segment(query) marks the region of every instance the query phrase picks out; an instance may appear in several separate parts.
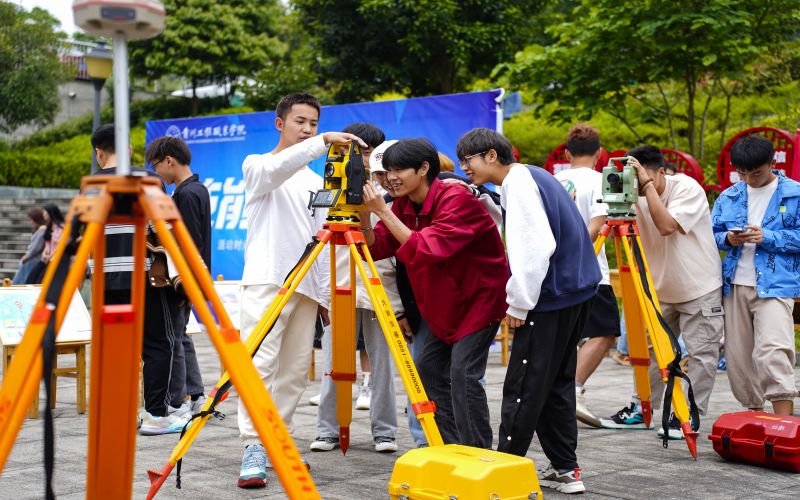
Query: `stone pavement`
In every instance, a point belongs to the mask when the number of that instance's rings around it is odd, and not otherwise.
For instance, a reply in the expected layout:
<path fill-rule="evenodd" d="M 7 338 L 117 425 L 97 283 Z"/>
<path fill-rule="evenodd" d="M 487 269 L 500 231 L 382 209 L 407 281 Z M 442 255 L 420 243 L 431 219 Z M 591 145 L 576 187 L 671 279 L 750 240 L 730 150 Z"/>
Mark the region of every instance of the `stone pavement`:
<path fill-rule="evenodd" d="M 723 462 L 713 450 L 707 436 L 713 422 L 722 412 L 739 411 L 724 373 L 718 373 L 709 416 L 702 420 L 697 462 L 692 460 L 683 442 L 672 442 L 669 449 L 663 449 L 655 431 L 620 431 L 592 429 L 579 424 L 578 457 L 589 492 L 581 498 L 692 498 L 715 499 L 756 498 L 800 498 L 800 475 Z M 295 417 L 295 441 L 312 466 L 312 476 L 324 499 L 375 499 L 388 497 L 386 487 L 395 458 L 412 446 L 404 414 L 399 415 L 398 441 L 401 451 L 397 454 L 381 454 L 373 452 L 367 411 L 354 410 L 351 446 L 345 458 L 339 450 L 323 453 L 307 451 L 316 434 L 316 408 L 307 404 L 308 397 L 317 393 L 322 367 L 318 362 L 316 382 L 310 383 Z M 241 490 L 235 486 L 243 450 L 238 438 L 235 396 L 221 405 L 228 418 L 223 421 L 210 421 L 186 456 L 182 477 L 182 489 L 175 489 L 174 472 L 162 488 L 159 497 L 164 499 L 229 498 L 285 498 L 276 478 L 270 473 L 267 490 Z M 55 490 L 60 499 L 84 498 L 88 416 L 76 414 L 74 380 L 62 379 L 59 384 L 56 418 L 56 461 Z M 43 497 L 42 420 L 26 420 L 0 480 L 0 498 L 38 499 Z M 618 366 L 607 357 L 586 387 L 589 407 L 598 414 L 612 414 L 628 402 L 632 389 L 631 369 Z M 149 486 L 146 468 L 161 469 L 177 440 L 177 435 L 138 437 L 135 470 L 134 498 L 144 498 Z M 504 369 L 497 354 L 491 354 L 487 377 L 487 389 L 494 430 L 498 428 Z M 219 373 L 219 362 L 206 335 L 196 335 L 195 340 L 207 387 L 213 385 Z M 548 465 L 535 438 L 529 456 L 540 466 Z M 398 407 L 402 409 L 405 400 L 398 377 Z M 546 498 L 567 497 L 545 489 Z"/>

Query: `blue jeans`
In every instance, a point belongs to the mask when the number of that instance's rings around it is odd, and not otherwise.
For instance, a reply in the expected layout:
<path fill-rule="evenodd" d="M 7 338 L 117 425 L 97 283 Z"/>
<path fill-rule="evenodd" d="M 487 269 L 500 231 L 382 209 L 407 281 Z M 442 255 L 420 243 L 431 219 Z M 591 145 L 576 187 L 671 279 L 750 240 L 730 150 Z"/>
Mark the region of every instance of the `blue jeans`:
<path fill-rule="evenodd" d="M 412 360 L 417 364 L 421 358 L 422 353 L 429 336 L 431 335 L 427 323 L 421 320 L 417 333 L 413 336 L 413 342 L 409 344 Z M 409 431 L 417 446 L 423 446 L 428 444 L 420 423 L 412 409 L 409 401 L 407 409 L 408 417 L 408 423 Z"/>
<path fill-rule="evenodd" d="M 450 345 L 434 335 L 429 336 L 418 365 L 419 377 L 425 388 L 428 396 L 436 405 L 435 419 L 445 444 L 458 444 L 489 449 L 492 445 L 492 430 L 489 419 L 489 411 L 485 389 L 480 382 L 485 373 L 489 348 L 495 337 L 500 323 L 494 323 L 461 338 Z"/>

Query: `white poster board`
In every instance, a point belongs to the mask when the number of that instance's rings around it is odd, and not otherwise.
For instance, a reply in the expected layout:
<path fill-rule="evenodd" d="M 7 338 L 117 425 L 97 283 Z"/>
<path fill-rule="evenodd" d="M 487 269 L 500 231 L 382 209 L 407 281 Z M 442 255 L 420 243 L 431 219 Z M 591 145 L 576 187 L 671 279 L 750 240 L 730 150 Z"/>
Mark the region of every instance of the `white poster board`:
<path fill-rule="evenodd" d="M 214 288 L 231 320 L 236 329 L 240 329 L 240 311 L 241 289 L 241 281 L 234 280 L 228 281 L 214 281 Z M 187 323 L 187 333 L 192 334 L 200 333 L 206 330 L 204 325 L 198 321 L 193 308 Z"/>
<path fill-rule="evenodd" d="M 41 285 L 23 286 L 0 287 L 0 343 L 7 346 L 19 344 L 25 331 L 34 306 L 41 292 Z M 84 302 L 77 289 L 72 298 L 69 309 L 57 337 L 57 343 L 84 341 L 91 341 L 91 318 Z"/>
<path fill-rule="evenodd" d="M 228 281 L 214 281 L 214 287 L 231 321 L 236 329 L 240 329 L 240 314 L 241 308 L 240 304 L 241 296 L 241 281 L 234 280 Z"/>

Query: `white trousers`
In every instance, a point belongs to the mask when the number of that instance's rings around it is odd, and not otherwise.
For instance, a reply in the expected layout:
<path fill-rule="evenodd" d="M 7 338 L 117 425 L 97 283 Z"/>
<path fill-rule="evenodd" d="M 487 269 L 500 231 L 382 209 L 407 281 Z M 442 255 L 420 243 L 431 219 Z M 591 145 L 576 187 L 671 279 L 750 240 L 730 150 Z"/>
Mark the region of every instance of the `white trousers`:
<path fill-rule="evenodd" d="M 253 359 L 254 364 L 290 433 L 293 431 L 292 421 L 295 410 L 305 388 L 310 365 L 318 303 L 301 294 L 295 293 L 291 297 Z M 241 338 L 246 339 L 265 312 L 276 295 L 280 287 L 276 285 L 252 285 L 243 287 L 241 303 Z M 240 397 L 238 405 L 238 420 L 240 436 L 246 445 L 260 442 L 252 421 Z"/>

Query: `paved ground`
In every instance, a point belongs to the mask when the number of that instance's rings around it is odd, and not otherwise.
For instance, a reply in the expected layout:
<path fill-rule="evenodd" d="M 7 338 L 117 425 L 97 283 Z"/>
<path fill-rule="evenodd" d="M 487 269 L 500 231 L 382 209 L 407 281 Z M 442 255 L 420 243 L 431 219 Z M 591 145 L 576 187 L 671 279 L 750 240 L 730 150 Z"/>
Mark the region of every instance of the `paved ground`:
<path fill-rule="evenodd" d="M 591 429 L 580 425 L 578 456 L 589 493 L 582 498 L 682 498 L 724 499 L 741 498 L 800 498 L 800 476 L 722 461 L 713 450 L 707 435 L 715 418 L 721 413 L 738 410 L 724 373 L 719 373 L 709 416 L 702 421 L 698 460 L 693 462 L 683 442 L 676 442 L 664 450 L 654 431 L 615 431 Z M 345 458 L 340 451 L 313 453 L 306 450 L 316 435 L 315 423 L 316 409 L 305 402 L 317 392 L 320 372 L 318 363 L 317 380 L 309 385 L 295 418 L 296 442 L 312 466 L 312 475 L 322 496 L 331 499 L 374 499 L 387 497 L 386 487 L 396 455 L 377 454 L 372 450 L 367 411 L 354 411 L 351 448 Z M 227 420 L 210 422 L 188 454 L 184 466 L 183 489 L 175 489 L 174 476 L 162 488 L 159 498 L 285 498 L 274 475 L 267 478 L 270 482 L 266 490 L 246 491 L 235 487 L 243 449 L 238 439 L 235 402 L 233 398 L 222 404 Z M 76 414 L 74 380 L 62 379 L 59 383 L 56 417 L 56 492 L 61 499 L 75 499 L 84 497 L 87 417 Z M 0 498 L 35 499 L 43 498 L 42 433 L 41 421 L 28 420 L 24 425 L 0 480 Z M 589 383 L 587 395 L 590 406 L 599 414 L 611 414 L 628 401 L 632 387 L 630 371 L 606 359 Z M 135 470 L 134 496 L 143 499 L 148 489 L 147 468 L 161 468 L 178 438 L 173 436 L 138 437 Z M 487 388 L 494 429 L 498 427 L 500 401 L 505 370 L 496 354 L 491 354 Z M 197 335 L 195 339 L 207 385 L 213 385 L 220 366 L 206 335 Z M 402 453 L 411 447 L 405 416 L 401 414 L 398 440 Z M 539 467 L 547 464 L 536 440 L 529 455 Z M 566 496 L 544 490 L 548 498 Z M 402 407 L 404 397 L 398 394 L 398 407 Z"/>

